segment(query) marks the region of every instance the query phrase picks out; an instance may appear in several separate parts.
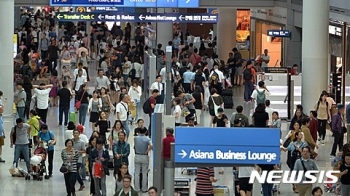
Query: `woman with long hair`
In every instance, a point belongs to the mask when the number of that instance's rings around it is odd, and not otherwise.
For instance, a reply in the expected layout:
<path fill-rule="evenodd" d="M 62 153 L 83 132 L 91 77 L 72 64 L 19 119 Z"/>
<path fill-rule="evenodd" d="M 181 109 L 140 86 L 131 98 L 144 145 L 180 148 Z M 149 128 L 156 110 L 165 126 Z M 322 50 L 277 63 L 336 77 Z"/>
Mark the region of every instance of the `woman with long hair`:
<path fill-rule="evenodd" d="M 95 90 L 92 97 L 89 101 L 88 109 L 88 113 L 90 113 L 90 119 L 91 127 L 95 127 L 95 123 L 99 120 L 99 113 L 102 106 L 102 102 L 101 100 L 98 96 L 98 94 L 97 90 Z"/>
<path fill-rule="evenodd" d="M 107 121 L 109 118 L 109 116 L 112 109 L 114 107 L 111 101 L 110 97 L 107 93 L 107 89 L 104 87 L 102 87 L 100 91 L 100 98 L 102 102 L 102 104 L 101 111 L 105 113 Z"/>
<path fill-rule="evenodd" d="M 54 106 L 54 107 L 58 106 L 58 98 L 57 94 L 59 86 L 60 86 L 59 82 L 61 81 L 59 81 L 58 72 L 56 70 L 52 70 L 51 76 L 50 79 L 50 84 L 52 84 L 53 85 L 49 94 L 50 100 L 50 107 Z"/>
<path fill-rule="evenodd" d="M 87 91 L 87 87 L 86 84 L 82 84 L 80 87 L 78 92 L 75 97 L 75 101 L 81 101 L 81 103 L 80 108 L 76 108 L 74 109 L 79 110 L 79 124 L 83 125 L 84 126 L 86 119 L 88 108 L 88 107 L 90 100 L 90 96 Z"/>
<path fill-rule="evenodd" d="M 200 124 L 200 119 L 202 111 L 203 109 L 204 111 L 204 97 L 202 89 L 203 85 L 202 87 L 198 85 L 194 88 L 194 93 L 193 91 L 192 96 L 195 100 L 194 104 L 196 111 L 196 115 L 197 123 Z"/>
<path fill-rule="evenodd" d="M 315 104 L 314 109 L 317 113 L 317 117 L 319 125 L 318 130 L 319 137 L 318 140 L 321 141 L 321 144 L 324 145 L 324 141 L 326 134 L 326 126 L 327 122 L 330 122 L 331 118 L 330 109 L 331 111 L 331 107 L 329 104 L 328 106 L 327 97 L 325 94 L 321 94 L 317 103 Z"/>
<path fill-rule="evenodd" d="M 212 117 L 211 121 L 212 123 L 212 119 L 213 120 L 217 113 L 217 111 L 215 111 L 215 106 L 213 105 L 216 105 L 217 110 L 224 102 L 223 103 L 223 98 L 222 96 L 218 94 L 218 92 L 216 88 L 212 88 L 211 91 L 211 95 L 208 102 L 208 107 L 210 116 Z"/>
<path fill-rule="evenodd" d="M 115 190 L 116 194 L 122 187 L 123 189 L 123 177 L 127 175 L 130 175 L 128 168 L 128 165 L 125 163 L 121 163 L 121 165 L 119 167 L 118 171 L 115 172 L 114 175 L 116 182 Z"/>
<path fill-rule="evenodd" d="M 92 167 L 93 166 L 92 162 L 89 161 L 89 157 L 92 151 L 92 150 L 96 148 L 96 144 L 98 137 L 92 137 L 89 139 L 89 143 L 88 146 L 86 150 L 86 160 L 88 160 L 88 169 L 90 176 L 90 195 L 95 195 L 95 189 L 93 176 Z"/>
<path fill-rule="evenodd" d="M 113 127 L 111 131 L 111 133 L 108 139 L 109 143 L 109 149 L 112 149 L 114 144 L 118 142 L 119 141 L 118 136 L 119 132 L 125 132 L 125 129 L 122 122 L 120 120 L 116 120 Z M 125 142 L 127 139 L 128 138 L 125 138 Z"/>

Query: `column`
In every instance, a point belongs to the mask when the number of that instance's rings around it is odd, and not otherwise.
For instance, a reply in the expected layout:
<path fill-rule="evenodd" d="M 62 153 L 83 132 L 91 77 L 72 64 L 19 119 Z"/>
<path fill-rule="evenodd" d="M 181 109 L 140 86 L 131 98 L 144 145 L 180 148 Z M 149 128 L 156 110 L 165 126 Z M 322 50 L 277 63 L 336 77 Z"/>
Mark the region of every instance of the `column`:
<path fill-rule="evenodd" d="M 154 46 L 154 48 L 157 48 L 157 46 L 160 42 L 163 45 L 162 50 L 166 51 L 165 50 L 165 48 L 168 44 L 168 42 L 173 40 L 173 24 L 170 22 L 158 22 L 156 25 L 156 46 Z M 166 13 L 172 13 L 172 9 L 170 8 L 157 8 L 157 13 L 161 14 Z"/>
<path fill-rule="evenodd" d="M 304 112 L 307 114 L 314 106 L 318 99 L 322 91 L 327 89 L 328 83 L 328 55 L 329 51 L 328 47 L 329 41 L 328 27 L 329 23 L 329 0 L 325 0 L 321 1 L 317 0 L 309 0 L 303 2 L 303 26 L 302 33 L 303 37 L 302 48 L 302 64 L 303 62 L 302 71 L 302 104 L 304 108 Z"/>
<path fill-rule="evenodd" d="M 232 50 L 236 45 L 236 25 L 237 11 L 236 9 L 228 8 L 218 8 L 218 19 L 217 30 L 215 31 L 217 35 L 217 53 L 219 57 L 219 59 L 227 59 L 228 57 L 228 53 L 232 51 Z"/>
<path fill-rule="evenodd" d="M 13 112 L 12 107 L 14 90 L 13 85 L 14 78 L 13 69 L 13 59 L 14 53 L 13 55 L 14 47 L 13 35 L 14 29 L 14 0 L 0 0 L 0 26 L 5 27 L 0 33 L 1 46 L 0 49 L 0 76 L 1 80 L 0 85 L 0 89 L 3 93 L 3 101 L 6 97 L 7 99 L 5 106 L 4 115 L 5 116 L 11 115 Z"/>
<path fill-rule="evenodd" d="M 294 64 L 297 64 L 299 67 L 299 71 L 298 69 L 299 73 L 301 69 L 301 53 L 302 43 L 301 39 L 302 37 L 301 32 L 301 28 L 294 26 L 294 11 L 290 6 L 287 10 L 287 24 L 286 29 L 291 31 L 291 39 L 284 39 L 285 46 L 284 59 L 284 63 L 283 61 L 284 66 L 290 67 Z"/>

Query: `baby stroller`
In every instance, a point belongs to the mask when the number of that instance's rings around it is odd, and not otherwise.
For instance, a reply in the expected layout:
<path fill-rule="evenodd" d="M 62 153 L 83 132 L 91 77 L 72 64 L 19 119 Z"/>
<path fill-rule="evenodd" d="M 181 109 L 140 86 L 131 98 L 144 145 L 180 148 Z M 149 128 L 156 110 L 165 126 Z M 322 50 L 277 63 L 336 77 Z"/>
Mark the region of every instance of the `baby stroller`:
<path fill-rule="evenodd" d="M 44 179 L 49 179 L 49 176 L 47 175 L 46 164 L 45 164 L 47 153 L 46 149 L 44 146 L 43 142 L 40 142 L 39 146 L 34 150 L 34 153 L 30 160 L 31 166 L 31 175 L 33 178 L 33 180 L 42 181 L 43 179 L 44 173 L 45 175 Z M 25 178 L 27 179 L 25 180 L 30 180 L 30 176 Z"/>
<path fill-rule="evenodd" d="M 340 195 L 341 193 L 340 183 L 327 183 L 325 184 L 324 185 L 324 191 L 327 193 L 334 193 L 336 195 Z M 332 179 L 327 179 L 330 180 Z"/>

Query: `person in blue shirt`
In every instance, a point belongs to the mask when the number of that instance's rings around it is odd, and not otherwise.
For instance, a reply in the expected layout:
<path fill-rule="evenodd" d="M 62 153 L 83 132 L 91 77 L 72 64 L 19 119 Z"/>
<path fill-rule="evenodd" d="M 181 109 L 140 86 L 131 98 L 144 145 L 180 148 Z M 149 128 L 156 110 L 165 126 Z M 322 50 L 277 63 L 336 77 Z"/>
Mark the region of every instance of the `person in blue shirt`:
<path fill-rule="evenodd" d="M 183 75 L 183 85 L 182 83 L 185 93 L 189 93 L 193 92 L 191 90 L 191 86 L 193 83 L 194 78 L 194 74 L 191 70 L 190 66 L 187 66 L 187 70 Z"/>
<path fill-rule="evenodd" d="M 56 144 L 56 140 L 54 135 L 53 132 L 52 132 L 48 130 L 48 126 L 45 124 L 41 126 L 41 132 L 39 132 L 38 137 L 40 141 L 44 141 L 47 143 L 48 149 L 47 147 L 48 163 L 48 172 L 50 179 L 52 176 L 53 165 L 54 151 L 54 145 Z"/>
<path fill-rule="evenodd" d="M 1 156 L 2 154 L 2 147 L 4 144 L 5 135 L 3 123 L 3 118 L 2 116 L 4 109 L 2 105 L 0 105 L 0 162 L 4 163 L 6 161 L 4 160 L 3 160 Z"/>

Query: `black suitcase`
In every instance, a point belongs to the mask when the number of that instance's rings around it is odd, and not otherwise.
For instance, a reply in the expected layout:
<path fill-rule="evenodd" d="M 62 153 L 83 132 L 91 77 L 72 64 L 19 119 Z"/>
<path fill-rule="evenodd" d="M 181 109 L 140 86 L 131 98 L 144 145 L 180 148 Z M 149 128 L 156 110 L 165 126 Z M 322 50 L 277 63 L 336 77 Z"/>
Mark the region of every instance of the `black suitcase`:
<path fill-rule="evenodd" d="M 233 109 L 234 105 L 233 101 L 233 97 L 231 96 L 222 96 L 223 98 L 224 104 L 224 108 L 227 109 Z"/>
<path fill-rule="evenodd" d="M 231 88 L 226 88 L 228 89 L 223 89 L 221 93 L 221 96 L 228 96 L 232 97 L 233 95 L 233 89 Z"/>

